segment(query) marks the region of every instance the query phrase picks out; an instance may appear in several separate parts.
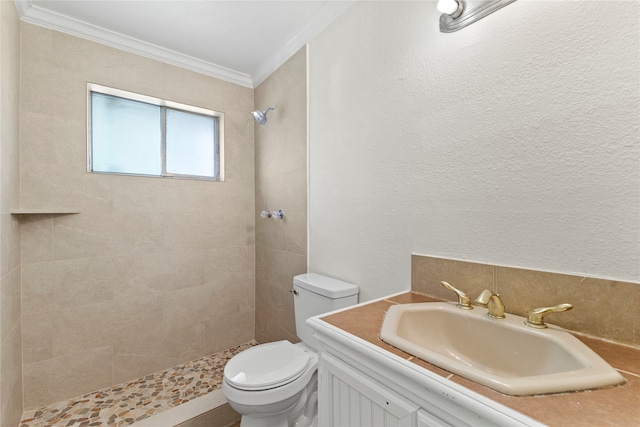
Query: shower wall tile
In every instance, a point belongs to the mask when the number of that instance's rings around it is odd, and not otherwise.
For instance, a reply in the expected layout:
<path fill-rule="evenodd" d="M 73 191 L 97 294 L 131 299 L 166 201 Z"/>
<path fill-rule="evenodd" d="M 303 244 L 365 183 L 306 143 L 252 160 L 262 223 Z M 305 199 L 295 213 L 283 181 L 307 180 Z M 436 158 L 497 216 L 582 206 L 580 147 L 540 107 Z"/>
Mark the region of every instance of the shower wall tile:
<path fill-rule="evenodd" d="M 23 287 L 22 289 L 23 307 L 25 313 L 31 313 L 75 306 L 113 299 L 114 293 L 110 278 L 112 262 L 109 258 L 95 259 L 85 258 L 59 261 L 24 263 L 22 274 Z"/>
<path fill-rule="evenodd" d="M 22 315 L 22 340 L 23 364 L 29 364 L 53 358 L 53 313 L 50 311 L 43 311 L 35 313 Z"/>
<path fill-rule="evenodd" d="M 640 302 L 640 284 L 597 278 L 499 266 L 413 254 L 412 259 L 412 290 L 442 299 L 454 301 L 455 295 L 441 287 L 440 280 L 446 280 L 473 298 L 484 288 L 490 289 L 500 295 L 505 305 L 506 312 L 525 317 L 530 310 L 540 307 L 548 307 L 564 303 L 570 303 L 575 307 L 568 312 L 551 313 L 544 318 L 547 322 L 573 331 L 632 345 L 640 345 L 640 317 L 628 313 L 637 313 Z"/>
<path fill-rule="evenodd" d="M 246 341 L 247 337 L 255 337 L 255 310 L 251 309 L 246 309 L 233 314 L 225 315 L 216 315 L 205 322 L 205 354 L 213 353 L 234 347 Z"/>
<path fill-rule="evenodd" d="M 44 261 L 50 261 L 54 259 L 53 244 L 53 215 L 23 215 L 20 220 L 21 224 L 21 233 L 20 242 L 21 260 L 26 263 Z"/>
<path fill-rule="evenodd" d="M 254 104 L 254 90 L 48 29 L 21 23 L 21 117 L 20 202 L 22 208 L 63 208 L 80 210 L 80 214 L 22 217 L 21 246 L 23 279 L 24 378 L 25 398 L 28 407 L 47 404 L 172 366 L 183 361 L 203 356 L 205 351 L 252 340 L 255 333 L 255 211 L 254 126 L 250 113 Z M 225 116 L 224 155 L 225 182 L 219 182 L 87 173 L 87 82 L 108 86 L 223 112 Z M 65 376 L 75 362 L 80 366 L 79 371 Z M 96 369 L 95 378 L 89 378 L 92 369 Z"/>
<path fill-rule="evenodd" d="M 14 2 L 0 2 L 0 102 L 0 427 L 13 427 L 18 425 L 21 417 L 23 399 L 21 301 L 20 282 L 21 270 L 19 217 L 10 213 L 11 209 L 20 207 L 20 27 L 20 21 Z"/>
<path fill-rule="evenodd" d="M 167 366 L 175 366 L 199 358 L 203 354 L 210 354 L 204 350 L 204 323 L 196 323 L 174 329 L 166 328 L 158 333 L 151 333 L 144 336 L 131 339 L 126 339 L 115 343 L 113 351 L 114 379 L 115 383 L 123 382 L 133 378 L 142 377 L 153 372 L 163 369 Z"/>
<path fill-rule="evenodd" d="M 23 386 L 22 370 L 20 369 L 22 357 L 21 344 L 21 323 L 19 320 L 11 330 L 7 336 L 2 342 L 2 347 L 0 353 L 0 376 L 3 380 L 0 384 L 0 396 L 6 401 L 5 406 L 7 405 L 11 395 L 17 394 L 17 391 L 22 390 Z"/>
<path fill-rule="evenodd" d="M 265 248 L 258 246 L 256 253 L 256 276 L 261 280 L 287 292 L 293 288 L 293 277 L 306 272 L 306 256 L 275 249 Z"/>
<path fill-rule="evenodd" d="M 306 49 L 302 48 L 255 90 L 255 108 L 264 109 L 275 104 L 276 110 L 269 112 L 267 125 L 255 125 L 255 163 L 256 185 L 255 193 L 256 207 L 255 221 L 256 257 L 256 339 L 260 342 L 288 339 L 297 342 L 294 319 L 293 300 L 289 292 L 294 275 L 307 272 L 307 171 Z M 260 217 L 260 210 L 282 210 L 286 213 L 283 220 Z"/>
<path fill-rule="evenodd" d="M 53 317 L 53 357 L 99 347 L 105 343 L 114 343 L 122 340 L 138 338 L 150 333 L 157 333 L 161 331 L 163 326 L 163 315 L 162 296 L 155 294 L 130 298 L 120 298 L 108 301 L 77 306 L 55 311 Z"/>
<path fill-rule="evenodd" d="M 55 402 L 76 396 L 114 384 L 113 377 L 113 350 L 112 346 L 94 348 L 83 352 L 78 352 L 24 366 L 24 409 L 28 410 L 43 406 L 51 402 Z"/>
<path fill-rule="evenodd" d="M 21 261 L 19 248 L 20 246 L 20 234 L 19 219 L 8 213 L 2 213 L 0 216 L 0 225 L 2 232 L 2 239 L 0 243 L 1 262 L 0 263 L 0 277 L 5 275 L 19 266 Z"/>
<path fill-rule="evenodd" d="M 5 275 L 0 280 L 0 343 L 5 340 L 11 331 L 19 322 L 21 315 L 21 297 L 20 282 L 21 272 L 18 266 Z"/>
<path fill-rule="evenodd" d="M 282 221 L 271 220 L 272 223 L 262 224 L 256 228 L 256 241 L 266 245 L 270 248 L 290 252 L 297 254 L 305 254 L 307 245 L 307 235 L 306 231 L 307 225 L 307 217 L 306 212 L 302 211 L 285 212 L 285 219 Z M 260 217 L 260 212 L 256 212 L 256 223 L 265 219 Z"/>

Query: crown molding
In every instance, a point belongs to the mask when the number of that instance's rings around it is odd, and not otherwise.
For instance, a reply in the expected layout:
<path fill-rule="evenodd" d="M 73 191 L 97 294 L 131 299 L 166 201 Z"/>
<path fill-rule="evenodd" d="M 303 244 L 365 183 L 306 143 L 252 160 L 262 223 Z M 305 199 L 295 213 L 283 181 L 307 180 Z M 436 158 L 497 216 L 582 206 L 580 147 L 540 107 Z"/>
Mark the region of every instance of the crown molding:
<path fill-rule="evenodd" d="M 171 50 L 127 36 L 59 14 L 41 8 L 32 4 L 31 0 L 14 0 L 19 16 L 23 21 L 86 39 L 163 62 L 174 65 L 250 88 L 254 87 L 251 76 Z"/>
<path fill-rule="evenodd" d="M 31 0 L 14 0 L 19 16 L 23 21 L 79 37 L 180 67 L 217 78 L 246 87 L 255 88 L 266 79 L 310 40 L 319 33 L 357 0 L 331 1 L 325 1 L 314 14 L 310 22 L 297 33 L 291 36 L 288 42 L 258 66 L 251 75 L 245 74 L 190 56 L 130 37 L 44 9 L 33 4 Z"/>
<path fill-rule="evenodd" d="M 343 0 L 339 1 L 325 1 L 314 14 L 309 23 L 296 34 L 292 36 L 289 40 L 283 47 L 279 49 L 256 68 L 252 74 L 254 87 L 258 86 L 308 42 L 323 30 L 340 15 L 348 9 L 357 0 Z"/>

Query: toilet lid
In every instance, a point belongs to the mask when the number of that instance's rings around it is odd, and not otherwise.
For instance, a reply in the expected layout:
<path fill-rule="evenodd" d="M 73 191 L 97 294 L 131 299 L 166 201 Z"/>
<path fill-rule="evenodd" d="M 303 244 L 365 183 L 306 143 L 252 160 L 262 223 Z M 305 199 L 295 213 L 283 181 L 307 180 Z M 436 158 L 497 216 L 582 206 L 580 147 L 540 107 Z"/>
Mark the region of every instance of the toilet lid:
<path fill-rule="evenodd" d="M 272 388 L 284 383 L 290 382 L 302 374 L 307 366 L 309 358 L 308 353 L 288 341 L 280 341 L 275 343 L 262 344 L 244 351 L 232 358 L 226 365 L 224 371 L 224 376 L 228 383 L 236 388 L 248 390 L 262 390 Z"/>

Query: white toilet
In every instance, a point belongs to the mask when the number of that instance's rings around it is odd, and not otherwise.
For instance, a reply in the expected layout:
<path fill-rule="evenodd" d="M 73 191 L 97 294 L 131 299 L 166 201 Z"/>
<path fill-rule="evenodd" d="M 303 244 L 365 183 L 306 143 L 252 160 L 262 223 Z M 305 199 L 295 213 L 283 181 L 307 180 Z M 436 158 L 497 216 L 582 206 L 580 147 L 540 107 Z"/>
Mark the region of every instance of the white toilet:
<path fill-rule="evenodd" d="M 305 322 L 310 317 L 356 304 L 358 299 L 358 286 L 314 273 L 295 276 L 293 280 L 294 306 L 297 336 L 303 341 L 297 344 L 282 341 L 258 345 L 235 356 L 226 365 L 224 371 L 223 392 L 232 408 L 242 415 L 241 427 L 304 427 L 314 425 L 317 413 L 317 339 Z"/>

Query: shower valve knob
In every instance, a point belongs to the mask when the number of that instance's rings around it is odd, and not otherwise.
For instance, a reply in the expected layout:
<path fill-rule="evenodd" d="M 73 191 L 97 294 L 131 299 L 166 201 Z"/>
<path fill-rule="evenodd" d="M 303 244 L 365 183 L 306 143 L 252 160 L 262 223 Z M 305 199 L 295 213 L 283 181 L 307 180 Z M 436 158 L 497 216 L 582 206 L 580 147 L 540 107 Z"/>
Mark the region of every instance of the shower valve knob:
<path fill-rule="evenodd" d="M 262 210 L 260 214 L 262 218 L 270 218 L 272 215 L 271 211 L 266 210 Z"/>
<path fill-rule="evenodd" d="M 283 219 L 284 217 L 284 212 L 283 210 L 279 210 L 277 211 L 273 211 L 271 214 L 272 218 L 277 219 Z"/>

